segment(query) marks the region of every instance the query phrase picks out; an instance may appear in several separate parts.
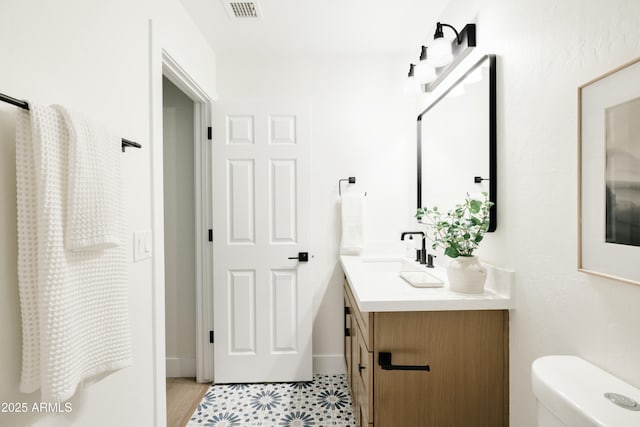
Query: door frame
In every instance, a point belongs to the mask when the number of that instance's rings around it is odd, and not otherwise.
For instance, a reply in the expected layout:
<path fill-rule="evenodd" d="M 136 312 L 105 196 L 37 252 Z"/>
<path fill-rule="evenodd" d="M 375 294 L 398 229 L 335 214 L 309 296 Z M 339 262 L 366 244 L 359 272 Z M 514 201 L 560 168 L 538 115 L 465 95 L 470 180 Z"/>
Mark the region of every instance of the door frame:
<path fill-rule="evenodd" d="M 198 383 L 213 381 L 214 349 L 207 339 L 209 330 L 213 330 L 213 247 L 208 241 L 208 230 L 211 226 L 211 218 L 213 202 L 211 189 L 212 157 L 211 145 L 207 137 L 207 127 L 211 125 L 211 117 L 213 97 L 207 93 L 192 75 L 161 44 L 157 26 L 150 20 L 150 103 L 151 125 L 150 134 L 152 142 L 150 146 L 151 166 L 151 205 L 153 246 L 152 269 L 152 302 L 154 406 L 154 426 L 166 426 L 166 359 L 165 336 L 165 287 L 164 234 L 163 131 L 163 111 L 162 78 L 166 77 L 194 102 L 194 176 L 196 257 L 194 265 L 196 276 L 196 367 Z"/>
<path fill-rule="evenodd" d="M 194 102 L 194 194 L 195 253 L 196 257 L 194 265 L 196 284 L 196 381 L 200 383 L 213 380 L 213 346 L 205 341 L 209 330 L 213 330 L 213 296 L 212 283 L 213 277 L 212 246 L 208 241 L 208 231 L 211 227 L 211 221 L 212 191 L 211 186 L 211 147 L 206 128 L 211 125 L 211 101 L 207 95 L 169 53 L 163 50 L 162 55 L 162 74 Z M 164 269 L 164 256 L 162 261 Z M 164 220 L 162 223 L 164 231 Z"/>

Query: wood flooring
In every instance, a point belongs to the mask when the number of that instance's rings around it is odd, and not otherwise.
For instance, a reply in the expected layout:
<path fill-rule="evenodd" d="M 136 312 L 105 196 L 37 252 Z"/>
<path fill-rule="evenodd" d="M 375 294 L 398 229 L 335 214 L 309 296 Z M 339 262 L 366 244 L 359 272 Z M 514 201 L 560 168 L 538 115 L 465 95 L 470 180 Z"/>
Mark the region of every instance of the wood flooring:
<path fill-rule="evenodd" d="M 209 388 L 209 384 L 202 384 L 196 383 L 194 378 L 166 378 L 166 384 L 167 406 L 167 427 L 185 427 L 191 416 L 204 395 Z"/>

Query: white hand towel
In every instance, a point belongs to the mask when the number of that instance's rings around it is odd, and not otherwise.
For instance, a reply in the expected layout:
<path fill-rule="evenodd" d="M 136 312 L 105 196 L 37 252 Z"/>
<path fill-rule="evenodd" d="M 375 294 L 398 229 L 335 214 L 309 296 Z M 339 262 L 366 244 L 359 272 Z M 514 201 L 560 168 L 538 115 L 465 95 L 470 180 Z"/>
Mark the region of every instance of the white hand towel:
<path fill-rule="evenodd" d="M 128 301 L 126 251 L 123 245 L 101 251 L 66 251 L 64 245 L 64 220 L 67 214 L 68 142 L 68 130 L 60 113 L 52 108 L 30 104 L 30 114 L 21 110 L 18 114 L 16 138 L 16 164 L 18 211 L 18 271 L 23 333 L 23 363 L 20 390 L 29 393 L 41 388 L 41 401 L 61 402 L 70 398 L 81 381 L 93 376 L 110 372 L 131 365 L 132 361 Z M 122 210 L 118 207 L 119 217 L 117 232 L 120 239 L 124 238 Z"/>
<path fill-rule="evenodd" d="M 363 230 L 364 196 L 356 193 L 344 193 L 341 199 L 342 235 L 341 250 L 341 254 L 346 255 L 358 255 L 362 251 L 363 245 Z"/>
<path fill-rule="evenodd" d="M 57 105 L 53 107 L 63 115 L 69 133 L 68 183 L 66 230 L 65 228 L 65 247 L 69 250 L 96 250 L 114 247 L 122 243 L 118 234 L 119 208 L 119 154 L 121 150 L 121 138 L 112 134 L 104 127 L 96 123 L 79 113 L 71 111 L 64 107 Z"/>

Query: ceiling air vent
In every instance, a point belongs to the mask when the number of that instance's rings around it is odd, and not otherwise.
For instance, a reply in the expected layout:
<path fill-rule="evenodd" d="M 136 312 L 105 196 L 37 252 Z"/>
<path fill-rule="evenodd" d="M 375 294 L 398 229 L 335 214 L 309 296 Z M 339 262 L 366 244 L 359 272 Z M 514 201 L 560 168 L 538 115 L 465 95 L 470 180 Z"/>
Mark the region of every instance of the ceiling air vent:
<path fill-rule="evenodd" d="M 256 1 L 244 1 L 222 0 L 224 7 L 229 18 L 233 19 L 260 18 L 260 11 L 258 5 Z"/>

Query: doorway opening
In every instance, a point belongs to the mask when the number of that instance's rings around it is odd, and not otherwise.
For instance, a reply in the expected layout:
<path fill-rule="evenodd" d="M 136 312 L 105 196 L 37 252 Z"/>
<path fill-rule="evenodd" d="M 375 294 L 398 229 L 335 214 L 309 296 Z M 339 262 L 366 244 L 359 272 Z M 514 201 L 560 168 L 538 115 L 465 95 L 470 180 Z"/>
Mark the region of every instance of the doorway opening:
<path fill-rule="evenodd" d="M 213 345 L 209 340 L 213 324 L 213 300 L 212 280 L 213 274 L 212 247 L 208 232 L 211 226 L 211 151 L 208 139 L 211 107 L 211 100 L 167 54 L 163 52 L 162 97 L 162 136 L 161 153 L 154 165 L 162 179 L 162 185 L 154 190 L 161 204 L 155 206 L 155 215 L 163 220 L 156 222 L 154 234 L 161 237 L 162 250 L 156 252 L 160 290 L 164 296 L 161 309 L 163 313 L 163 348 L 159 348 L 166 369 L 162 379 L 166 390 L 167 426 L 184 425 L 207 389 L 207 384 L 213 381 Z"/>
<path fill-rule="evenodd" d="M 193 173 L 194 167 L 194 102 L 164 76 L 163 79 L 163 174 L 164 208 L 165 320 L 166 378 L 196 378 L 196 293 L 195 276 L 196 272 L 195 259 L 195 178 Z"/>

